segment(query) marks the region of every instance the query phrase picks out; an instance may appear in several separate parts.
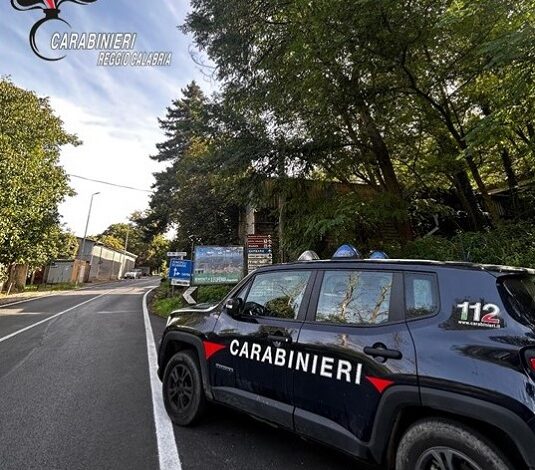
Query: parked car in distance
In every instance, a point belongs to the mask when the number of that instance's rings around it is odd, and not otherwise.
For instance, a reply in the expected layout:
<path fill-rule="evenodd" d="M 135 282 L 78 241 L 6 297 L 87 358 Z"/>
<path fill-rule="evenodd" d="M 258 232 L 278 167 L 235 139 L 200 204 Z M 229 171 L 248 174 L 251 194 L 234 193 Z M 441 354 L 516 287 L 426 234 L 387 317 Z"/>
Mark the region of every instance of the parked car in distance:
<path fill-rule="evenodd" d="M 125 273 L 124 278 L 125 279 L 139 279 L 140 277 L 140 273 L 136 271 L 132 271 Z"/>

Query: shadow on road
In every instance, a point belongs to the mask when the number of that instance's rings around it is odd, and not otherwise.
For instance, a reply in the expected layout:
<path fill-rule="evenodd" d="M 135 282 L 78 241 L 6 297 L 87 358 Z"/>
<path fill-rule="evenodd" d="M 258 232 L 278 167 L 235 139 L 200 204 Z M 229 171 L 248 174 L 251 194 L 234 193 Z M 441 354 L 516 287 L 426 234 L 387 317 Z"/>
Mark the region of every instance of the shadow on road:
<path fill-rule="evenodd" d="M 208 413 L 196 427 L 190 428 L 175 427 L 179 452 L 184 470 L 208 470 L 213 469 L 224 470 L 253 469 L 258 470 L 279 469 L 292 470 L 296 469 L 319 470 L 332 470 L 346 468 L 357 470 L 383 470 L 377 467 L 368 466 L 341 453 L 322 445 L 305 440 L 290 432 L 275 428 L 241 413 L 218 406 L 212 406 Z"/>

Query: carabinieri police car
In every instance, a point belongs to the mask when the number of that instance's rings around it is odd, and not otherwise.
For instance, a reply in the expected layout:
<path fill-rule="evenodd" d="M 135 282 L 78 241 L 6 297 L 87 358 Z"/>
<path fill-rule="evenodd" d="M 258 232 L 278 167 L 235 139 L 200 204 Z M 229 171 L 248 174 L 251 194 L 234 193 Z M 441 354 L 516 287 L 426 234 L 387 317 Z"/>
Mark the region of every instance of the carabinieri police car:
<path fill-rule="evenodd" d="M 388 259 L 381 253 L 374 253 L 371 259 L 361 259 L 357 250 L 345 244 L 329 261 L 317 260 L 308 252 L 300 262 L 261 268 L 248 275 L 221 303 L 178 310 L 170 316 L 159 350 L 159 370 L 167 412 L 174 423 L 185 427 L 198 421 L 209 401 L 229 406 L 366 461 L 398 470 L 512 470 L 535 469 L 535 270 L 462 263 Z"/>

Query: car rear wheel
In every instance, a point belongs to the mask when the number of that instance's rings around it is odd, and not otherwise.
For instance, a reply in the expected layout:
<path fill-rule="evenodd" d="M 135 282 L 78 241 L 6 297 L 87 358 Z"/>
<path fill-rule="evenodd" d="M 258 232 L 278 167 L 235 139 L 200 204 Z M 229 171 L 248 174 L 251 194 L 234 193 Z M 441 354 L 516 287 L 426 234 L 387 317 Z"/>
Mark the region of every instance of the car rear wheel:
<path fill-rule="evenodd" d="M 176 354 L 169 361 L 165 369 L 163 380 L 163 395 L 165 407 L 169 416 L 174 423 L 180 426 L 188 426 L 194 424 L 202 415 L 206 407 L 206 402 L 203 389 L 201 376 L 197 359 L 194 353 L 190 351 L 184 351 Z"/>
<path fill-rule="evenodd" d="M 514 468 L 496 447 L 480 434 L 468 427 L 452 421 L 437 419 L 427 419 L 415 423 L 403 436 L 398 447 L 396 457 L 396 470 L 514 470 Z"/>

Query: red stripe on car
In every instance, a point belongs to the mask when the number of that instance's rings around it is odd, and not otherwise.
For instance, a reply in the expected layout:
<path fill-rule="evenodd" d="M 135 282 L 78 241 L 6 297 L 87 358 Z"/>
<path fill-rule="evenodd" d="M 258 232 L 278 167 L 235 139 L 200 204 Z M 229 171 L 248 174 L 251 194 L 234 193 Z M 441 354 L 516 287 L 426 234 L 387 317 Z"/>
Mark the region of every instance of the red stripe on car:
<path fill-rule="evenodd" d="M 379 393 L 383 393 L 385 389 L 394 384 L 394 382 L 390 380 L 373 377 L 366 376 L 366 379 L 376 388 Z"/>
<path fill-rule="evenodd" d="M 208 360 L 210 357 L 226 347 L 227 346 L 207 341 L 203 341 L 204 348 L 205 354 L 205 358 Z"/>

